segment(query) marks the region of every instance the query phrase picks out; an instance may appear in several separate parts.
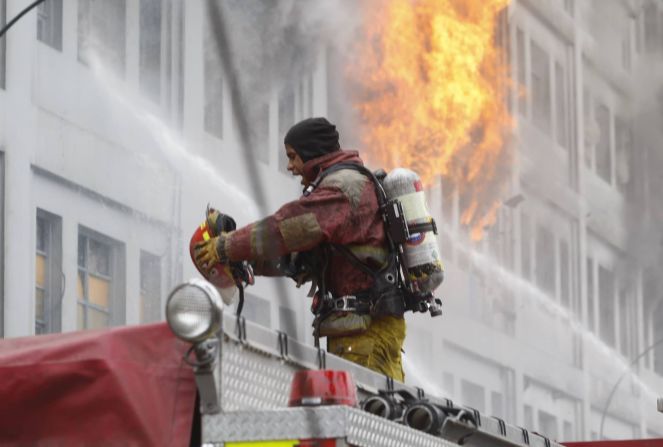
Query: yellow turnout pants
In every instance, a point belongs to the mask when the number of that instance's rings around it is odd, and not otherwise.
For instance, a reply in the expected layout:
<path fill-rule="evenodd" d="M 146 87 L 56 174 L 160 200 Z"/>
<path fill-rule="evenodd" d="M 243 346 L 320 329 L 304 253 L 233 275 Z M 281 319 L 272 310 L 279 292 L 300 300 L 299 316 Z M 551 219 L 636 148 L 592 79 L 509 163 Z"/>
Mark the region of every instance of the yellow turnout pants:
<path fill-rule="evenodd" d="M 360 334 L 347 336 L 333 337 L 328 337 L 327 346 L 329 352 L 336 355 L 402 382 L 404 378 L 401 356 L 401 351 L 405 336 L 405 320 L 401 317 L 386 316 L 374 318 L 366 331 Z"/>

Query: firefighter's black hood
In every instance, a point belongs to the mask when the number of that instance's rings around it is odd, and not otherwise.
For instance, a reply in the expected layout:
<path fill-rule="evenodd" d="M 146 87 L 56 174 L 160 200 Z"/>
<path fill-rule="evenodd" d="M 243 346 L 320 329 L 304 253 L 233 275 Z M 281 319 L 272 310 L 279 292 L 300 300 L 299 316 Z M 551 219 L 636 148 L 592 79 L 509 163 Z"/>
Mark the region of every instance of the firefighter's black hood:
<path fill-rule="evenodd" d="M 284 139 L 284 143 L 291 146 L 301 158 L 305 162 L 332 152 L 340 150 L 339 135 L 335 125 L 329 122 L 326 118 L 318 117 L 303 120 L 291 127 Z"/>

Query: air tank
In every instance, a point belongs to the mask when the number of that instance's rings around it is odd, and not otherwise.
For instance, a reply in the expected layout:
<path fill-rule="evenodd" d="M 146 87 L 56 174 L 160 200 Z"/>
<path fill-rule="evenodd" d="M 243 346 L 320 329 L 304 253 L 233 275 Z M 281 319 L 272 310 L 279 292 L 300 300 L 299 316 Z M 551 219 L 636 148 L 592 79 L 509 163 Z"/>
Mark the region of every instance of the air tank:
<path fill-rule="evenodd" d="M 409 230 L 410 236 L 402 245 L 405 274 L 413 292 L 423 294 L 432 293 L 442 282 L 444 278 L 444 271 L 434 230 L 434 220 L 430 215 L 420 177 L 413 171 L 403 168 L 397 168 L 388 173 L 383 182 L 383 187 L 388 198 L 399 200 L 402 206 L 404 216 Z"/>

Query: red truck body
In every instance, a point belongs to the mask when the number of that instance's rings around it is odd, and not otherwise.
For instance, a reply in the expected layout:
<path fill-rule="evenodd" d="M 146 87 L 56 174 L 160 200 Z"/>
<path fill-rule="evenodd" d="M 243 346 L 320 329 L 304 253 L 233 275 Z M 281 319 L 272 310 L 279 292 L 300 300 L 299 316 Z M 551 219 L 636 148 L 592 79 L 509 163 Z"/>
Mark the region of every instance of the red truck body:
<path fill-rule="evenodd" d="M 189 345 L 176 338 L 165 323 L 151 325 L 124 327 L 110 330 L 90 331 L 0 340 L 0 445 L 137 445 L 167 445 L 180 446 L 189 444 L 195 405 L 196 387 L 192 370 L 182 359 Z"/>

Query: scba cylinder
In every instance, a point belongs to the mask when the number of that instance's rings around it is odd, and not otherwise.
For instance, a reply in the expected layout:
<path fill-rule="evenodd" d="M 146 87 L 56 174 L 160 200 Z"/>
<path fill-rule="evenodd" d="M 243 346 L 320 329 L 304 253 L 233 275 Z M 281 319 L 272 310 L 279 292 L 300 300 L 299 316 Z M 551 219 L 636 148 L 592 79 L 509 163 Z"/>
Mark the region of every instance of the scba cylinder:
<path fill-rule="evenodd" d="M 433 292 L 442 282 L 444 278 L 444 271 L 435 234 L 433 230 L 433 220 L 428 209 L 421 180 L 415 172 L 402 168 L 397 168 L 390 172 L 383 181 L 383 186 L 388 199 L 398 199 L 402 206 L 405 219 L 410 230 L 410 236 L 403 245 L 403 260 L 407 271 L 405 273 L 414 292 L 424 294 Z"/>

